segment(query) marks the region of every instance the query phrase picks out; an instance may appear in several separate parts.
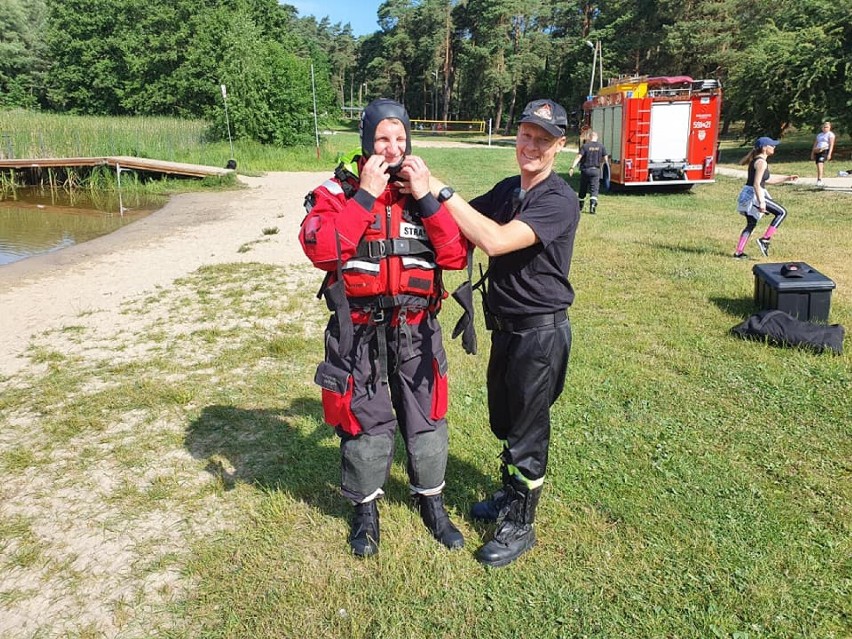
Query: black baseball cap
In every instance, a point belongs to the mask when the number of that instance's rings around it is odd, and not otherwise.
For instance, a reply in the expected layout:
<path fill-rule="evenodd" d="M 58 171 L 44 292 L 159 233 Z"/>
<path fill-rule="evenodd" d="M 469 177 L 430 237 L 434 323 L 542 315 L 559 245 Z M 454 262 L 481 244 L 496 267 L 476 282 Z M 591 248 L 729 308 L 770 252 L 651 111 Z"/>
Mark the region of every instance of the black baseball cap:
<path fill-rule="evenodd" d="M 531 101 L 527 104 L 522 113 L 519 123 L 531 123 L 540 126 L 553 136 L 560 137 L 564 136 L 567 125 L 567 115 L 565 109 L 557 103 L 549 99 L 540 99 Z"/>

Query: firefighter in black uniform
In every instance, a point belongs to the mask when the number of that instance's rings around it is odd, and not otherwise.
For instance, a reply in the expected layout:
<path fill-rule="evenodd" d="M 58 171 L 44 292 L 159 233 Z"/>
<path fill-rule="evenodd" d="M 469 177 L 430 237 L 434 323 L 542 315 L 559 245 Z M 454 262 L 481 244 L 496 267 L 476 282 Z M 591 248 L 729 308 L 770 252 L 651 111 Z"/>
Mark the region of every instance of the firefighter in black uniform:
<path fill-rule="evenodd" d="M 506 566 L 535 544 L 533 524 L 546 472 L 551 426 L 549 409 L 563 391 L 571 344 L 571 327 L 566 311 L 573 301 L 574 293 L 568 276 L 580 213 L 576 193 L 552 168 L 565 143 L 566 114 L 562 107 L 549 99 L 531 101 L 522 112 L 516 143 L 516 158 L 521 174 L 501 181 L 489 191 L 467 203 L 434 176 L 431 181 L 432 192 L 445 203 L 465 236 L 489 256 L 484 305 L 486 326 L 492 331 L 487 378 L 490 428 L 502 445 L 502 487 L 490 498 L 472 505 L 472 517 L 498 523 L 492 537 L 476 553 L 478 561 L 490 566 Z"/>
<path fill-rule="evenodd" d="M 568 173 L 573 176 L 574 169 L 579 165 L 581 170 L 579 196 L 581 212 L 584 208 L 586 194 L 590 193 L 590 214 L 595 214 L 598 201 L 599 188 L 602 169 L 606 161 L 608 154 L 606 149 L 602 143 L 598 141 L 598 134 L 593 131 L 589 133 L 588 141 L 582 145 Z"/>

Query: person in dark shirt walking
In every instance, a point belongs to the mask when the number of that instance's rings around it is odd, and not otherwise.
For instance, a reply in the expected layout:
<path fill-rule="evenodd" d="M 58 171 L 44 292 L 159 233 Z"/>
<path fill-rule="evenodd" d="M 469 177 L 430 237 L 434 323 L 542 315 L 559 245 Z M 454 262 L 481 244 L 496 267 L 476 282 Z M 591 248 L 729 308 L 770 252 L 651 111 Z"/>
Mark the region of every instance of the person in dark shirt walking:
<path fill-rule="evenodd" d="M 593 131 L 589 133 L 588 141 L 580 149 L 568 173 L 573 176 L 574 169 L 579 165 L 581 171 L 579 193 L 580 210 L 585 209 L 585 194 L 590 193 L 590 214 L 595 214 L 598 201 L 599 190 L 602 168 L 608 157 L 608 152 L 602 143 L 598 141 L 598 134 Z"/>

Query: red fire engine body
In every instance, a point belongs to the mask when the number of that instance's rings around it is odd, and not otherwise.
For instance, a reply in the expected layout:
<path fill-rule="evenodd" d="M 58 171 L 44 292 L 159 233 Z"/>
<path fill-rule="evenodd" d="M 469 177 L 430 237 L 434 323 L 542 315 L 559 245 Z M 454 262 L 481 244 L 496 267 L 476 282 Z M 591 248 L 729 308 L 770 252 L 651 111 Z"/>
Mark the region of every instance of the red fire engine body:
<path fill-rule="evenodd" d="M 715 177 L 722 92 L 717 80 L 695 80 L 687 76 L 669 77 L 630 77 L 612 81 L 583 105 L 584 119 L 583 133 L 589 129 L 596 131 L 610 155 L 610 183 L 622 187 L 659 186 L 684 186 L 689 189 L 692 184 L 715 182 Z"/>

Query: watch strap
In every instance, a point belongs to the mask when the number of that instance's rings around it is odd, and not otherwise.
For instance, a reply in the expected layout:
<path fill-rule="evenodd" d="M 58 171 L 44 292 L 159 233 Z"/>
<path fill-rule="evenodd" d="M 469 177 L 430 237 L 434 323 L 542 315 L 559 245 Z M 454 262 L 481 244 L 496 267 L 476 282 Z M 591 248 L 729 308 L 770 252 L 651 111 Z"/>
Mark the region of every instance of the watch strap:
<path fill-rule="evenodd" d="M 439 203 L 444 203 L 453 196 L 455 192 L 453 188 L 448 186 L 446 186 L 440 190 L 436 198 Z"/>

